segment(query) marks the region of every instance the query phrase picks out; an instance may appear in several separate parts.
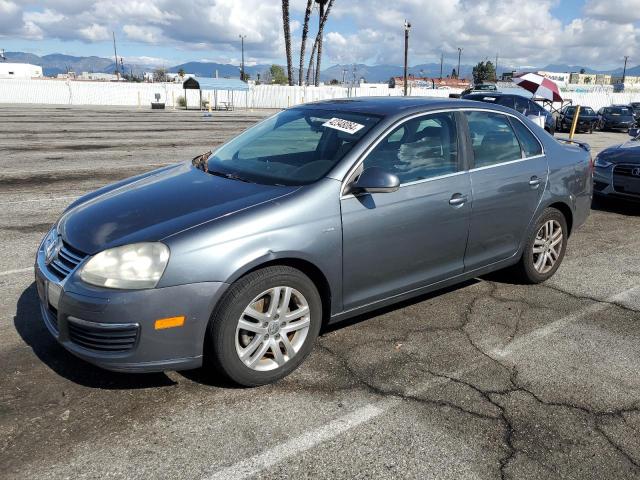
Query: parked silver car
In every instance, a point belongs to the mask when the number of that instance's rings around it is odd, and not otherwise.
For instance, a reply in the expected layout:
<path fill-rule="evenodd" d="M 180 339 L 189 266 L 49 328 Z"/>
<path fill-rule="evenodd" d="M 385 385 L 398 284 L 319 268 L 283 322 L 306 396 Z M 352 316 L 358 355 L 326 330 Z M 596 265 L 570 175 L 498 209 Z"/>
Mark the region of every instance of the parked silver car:
<path fill-rule="evenodd" d="M 42 242 L 36 258 L 36 278 L 44 322 L 53 336 L 76 356 L 111 370 L 146 371 L 195 368 L 205 363 L 240 385 L 257 385 L 272 382 L 293 371 L 307 357 L 322 326 L 509 266 L 525 282 L 543 282 L 555 273 L 563 259 L 569 235 L 588 218 L 592 192 L 590 152 L 578 146 L 561 144 L 525 117 L 505 107 L 470 101 L 387 97 L 328 101 L 287 109 L 255 126 L 199 161 L 173 165 L 102 188 L 72 203 Z"/>

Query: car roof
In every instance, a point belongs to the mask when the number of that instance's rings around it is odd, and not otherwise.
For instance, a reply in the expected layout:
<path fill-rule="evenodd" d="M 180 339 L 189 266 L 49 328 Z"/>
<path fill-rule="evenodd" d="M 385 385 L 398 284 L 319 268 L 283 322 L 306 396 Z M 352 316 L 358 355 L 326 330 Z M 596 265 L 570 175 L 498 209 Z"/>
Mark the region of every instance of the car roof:
<path fill-rule="evenodd" d="M 532 99 L 523 95 L 515 93 L 507 93 L 491 91 L 484 91 L 480 92 L 473 92 L 463 96 L 464 98 L 479 97 L 492 97 L 496 98 L 505 97 L 519 97 L 527 99 L 532 101 Z"/>
<path fill-rule="evenodd" d="M 314 102 L 301 105 L 291 108 L 299 108 L 325 110 L 332 110 L 348 112 L 370 114 L 385 117 L 394 116 L 403 113 L 410 113 L 413 111 L 424 111 L 442 109 L 450 109 L 477 106 L 477 102 L 460 99 L 399 96 L 397 97 L 362 97 L 346 99 L 336 99 Z M 499 106 L 495 106 L 495 111 L 504 111 L 511 112 Z"/>

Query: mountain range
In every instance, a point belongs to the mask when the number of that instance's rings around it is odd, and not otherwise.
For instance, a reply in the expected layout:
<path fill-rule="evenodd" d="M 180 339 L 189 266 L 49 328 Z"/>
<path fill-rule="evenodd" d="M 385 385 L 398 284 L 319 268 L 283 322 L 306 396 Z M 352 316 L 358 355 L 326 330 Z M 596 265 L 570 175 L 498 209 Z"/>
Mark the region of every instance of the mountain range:
<path fill-rule="evenodd" d="M 42 66 L 44 75 L 52 76 L 69 71 L 103 73 L 114 73 L 115 65 L 112 59 L 94 56 L 82 57 L 66 55 L 57 53 L 41 56 L 23 52 L 5 52 L 7 61 L 32 64 Z M 321 79 L 327 82 L 333 79 L 349 81 L 362 78 L 369 82 L 385 82 L 394 76 L 401 76 L 403 72 L 402 66 L 390 65 L 336 64 L 321 71 Z M 239 77 L 239 66 L 212 62 L 188 62 L 166 68 L 170 72 L 177 72 L 181 69 L 188 73 L 192 73 L 198 76 L 211 77 L 217 75 L 221 77 Z M 600 73 L 618 75 L 622 75 L 622 68 L 611 70 L 596 70 L 588 67 L 562 64 L 550 64 L 542 67 L 528 67 L 527 70 L 541 70 L 559 72 L 580 72 L 583 68 L 586 73 L 596 74 Z M 409 73 L 417 76 L 440 77 L 440 63 L 425 63 L 409 67 Z M 158 68 L 158 64 L 128 63 L 125 58 L 125 70 L 138 74 Z M 259 73 L 262 77 L 270 68 L 270 64 L 245 65 L 245 71 L 255 80 Z M 450 74 L 457 65 L 445 63 L 442 69 L 443 76 Z M 470 76 L 473 65 L 461 65 L 462 76 Z M 640 65 L 627 69 L 627 75 L 640 75 Z M 499 65 L 498 73 L 515 70 L 519 68 Z"/>

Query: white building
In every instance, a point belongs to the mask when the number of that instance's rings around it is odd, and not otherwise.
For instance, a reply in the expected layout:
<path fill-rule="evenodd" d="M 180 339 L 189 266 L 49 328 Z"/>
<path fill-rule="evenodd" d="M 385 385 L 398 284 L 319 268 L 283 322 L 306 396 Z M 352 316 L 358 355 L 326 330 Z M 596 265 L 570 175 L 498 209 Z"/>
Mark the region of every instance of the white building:
<path fill-rule="evenodd" d="M 17 78 L 24 79 L 37 77 L 39 78 L 43 77 L 42 67 L 30 64 L 20 63 L 12 63 L 0 62 L 0 78 L 6 79 L 7 78 Z"/>

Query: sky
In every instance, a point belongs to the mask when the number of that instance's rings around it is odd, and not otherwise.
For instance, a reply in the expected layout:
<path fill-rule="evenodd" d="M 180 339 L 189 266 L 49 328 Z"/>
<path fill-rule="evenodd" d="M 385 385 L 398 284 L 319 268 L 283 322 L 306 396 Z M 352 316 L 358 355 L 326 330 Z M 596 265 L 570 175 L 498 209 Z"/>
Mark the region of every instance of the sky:
<path fill-rule="evenodd" d="M 412 65 L 439 61 L 441 52 L 450 63 L 457 63 L 457 48 L 463 48 L 462 63 L 471 64 L 498 56 L 500 64 L 516 67 L 539 66 L 558 63 L 605 69 L 621 67 L 624 55 L 630 55 L 630 65 L 640 65 L 640 0 L 336 0 L 324 30 L 323 67 L 338 63 L 401 64 L 403 60 L 403 26 L 405 18 L 411 22 L 409 62 Z M 210 61 L 240 64 L 240 34 L 245 35 L 245 60 L 247 64 L 264 63 L 284 63 L 281 1 L 275 0 L 0 0 L 0 47 L 8 51 L 23 51 L 40 55 L 58 53 L 80 56 L 113 57 L 112 31 L 116 36 L 119 55 L 127 62 L 170 66 L 191 61 Z M 290 0 L 294 65 L 298 63 L 300 39 L 306 0 Z M 316 37 L 318 9 L 313 12 L 310 38 Z"/>

